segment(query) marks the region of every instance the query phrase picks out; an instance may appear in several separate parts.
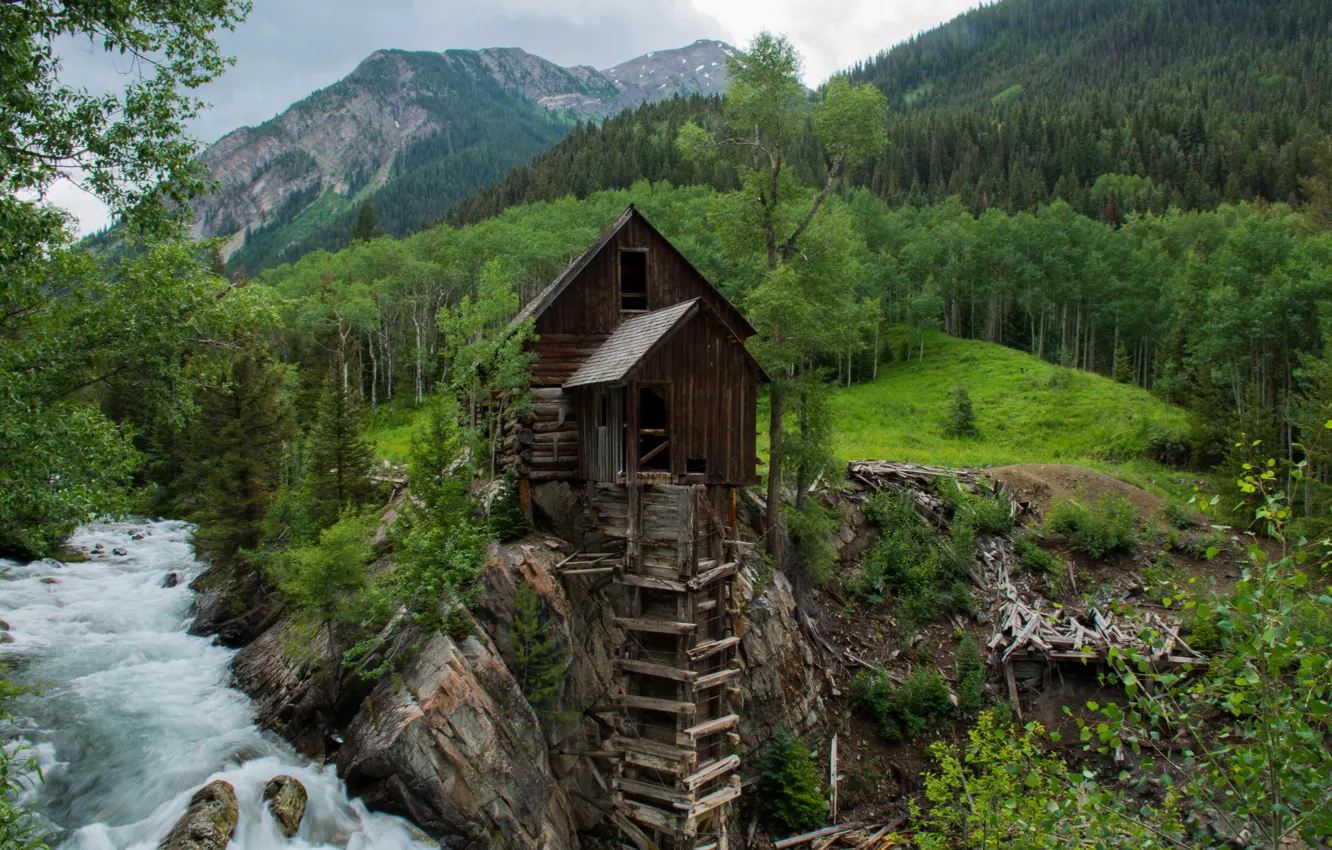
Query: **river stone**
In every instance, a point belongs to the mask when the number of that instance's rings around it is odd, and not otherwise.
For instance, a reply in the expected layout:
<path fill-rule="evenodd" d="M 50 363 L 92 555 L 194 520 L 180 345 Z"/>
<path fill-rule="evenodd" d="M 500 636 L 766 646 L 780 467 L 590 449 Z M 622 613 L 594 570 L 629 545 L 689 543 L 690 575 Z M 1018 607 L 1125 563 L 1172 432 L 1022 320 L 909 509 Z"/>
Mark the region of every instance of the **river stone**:
<path fill-rule="evenodd" d="M 286 837 L 291 838 L 297 834 L 307 805 L 307 791 L 299 780 L 287 775 L 279 775 L 270 780 L 266 785 L 263 796 L 270 811 L 278 822 L 281 830 Z"/>
<path fill-rule="evenodd" d="M 162 587 L 167 588 L 175 588 L 179 582 L 179 575 L 175 572 L 169 572 L 164 578 L 162 582 Z"/>
<path fill-rule="evenodd" d="M 0 631 L 0 644 L 10 644 L 15 642 L 16 640 L 10 632 L 6 630 L 7 631 Z"/>
<path fill-rule="evenodd" d="M 186 812 L 159 845 L 159 850 L 225 850 L 238 821 L 238 803 L 233 786 L 226 781 L 216 780 L 200 789 L 192 798 Z"/>
<path fill-rule="evenodd" d="M 10 631 L 12 626 L 6 621 L 0 619 L 0 631 Z"/>
<path fill-rule="evenodd" d="M 48 577 L 41 578 L 41 583 L 48 584 L 55 584 L 60 583 L 60 579 L 56 577 Z"/>
<path fill-rule="evenodd" d="M 122 547 L 117 547 L 112 550 L 113 555 L 120 556 L 124 556 L 128 555 L 128 550 Z"/>

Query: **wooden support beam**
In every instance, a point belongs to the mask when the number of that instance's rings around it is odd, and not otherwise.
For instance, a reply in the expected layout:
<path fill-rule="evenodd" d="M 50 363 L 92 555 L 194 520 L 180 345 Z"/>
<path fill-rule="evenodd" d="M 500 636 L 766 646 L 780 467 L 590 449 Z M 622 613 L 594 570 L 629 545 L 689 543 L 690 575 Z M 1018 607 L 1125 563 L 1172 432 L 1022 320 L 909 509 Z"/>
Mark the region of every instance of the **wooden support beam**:
<path fill-rule="evenodd" d="M 698 800 L 688 812 L 689 818 L 696 818 L 739 797 L 741 793 L 741 786 L 737 783 L 732 785 L 728 785 Z"/>
<path fill-rule="evenodd" d="M 614 777 L 612 781 L 613 787 L 625 793 L 660 800 L 674 806 L 681 806 L 687 809 L 695 803 L 695 795 L 690 792 L 681 791 L 663 785 L 621 777 Z"/>
<path fill-rule="evenodd" d="M 669 439 L 664 441 L 639 459 L 639 464 L 640 468 L 668 448 L 670 444 Z"/>
<path fill-rule="evenodd" d="M 658 829 L 674 831 L 677 827 L 680 816 L 667 812 L 655 807 L 629 800 L 620 800 L 615 803 L 628 817 Z"/>
<path fill-rule="evenodd" d="M 691 590 L 698 590 L 720 579 L 734 574 L 738 569 L 738 563 L 730 562 L 714 568 L 691 579 L 688 583 Z"/>
<path fill-rule="evenodd" d="M 565 576 L 586 575 L 609 574 L 615 571 L 616 567 L 598 567 L 594 568 L 588 568 L 568 569 L 560 572 L 559 575 Z"/>
<path fill-rule="evenodd" d="M 731 714 L 711 720 L 686 729 L 682 733 L 687 739 L 694 740 L 715 733 L 729 730 L 738 724 L 738 715 Z"/>
<path fill-rule="evenodd" d="M 613 747 L 628 752 L 632 751 L 655 755 L 679 761 L 687 761 L 691 763 L 696 761 L 697 754 L 696 750 L 677 747 L 649 739 L 628 737 L 616 734 L 610 738 Z"/>
<path fill-rule="evenodd" d="M 626 694 L 618 698 L 623 707 L 659 711 L 675 714 L 692 715 L 696 713 L 697 707 L 696 703 L 647 697 L 630 694 Z"/>
<path fill-rule="evenodd" d="M 616 625 L 629 630 L 665 634 L 688 634 L 697 630 L 697 624 L 645 618 L 625 617 L 615 617 Z"/>
<path fill-rule="evenodd" d="M 700 691 L 725 684 L 739 677 L 742 671 L 737 668 L 730 668 L 708 674 L 700 677 L 694 681 L 694 686 L 696 691 Z"/>
<path fill-rule="evenodd" d="M 689 588 L 685 583 L 642 574 L 626 572 L 619 577 L 619 581 L 624 584 L 651 589 L 678 592 L 682 593 L 688 592 Z"/>
<path fill-rule="evenodd" d="M 613 666 L 622 671 L 635 673 L 687 683 L 693 683 L 699 678 L 699 674 L 693 671 L 683 670 L 672 666 L 633 659 L 619 658 L 613 660 Z"/>
<path fill-rule="evenodd" d="M 685 777 L 682 781 L 682 785 L 691 791 L 706 783 L 735 770 L 740 765 L 740 756 L 732 754 L 704 766 L 689 776 Z"/>
<path fill-rule="evenodd" d="M 686 651 L 691 661 L 699 661 L 717 654 L 737 645 L 741 642 L 739 637 L 731 636 L 699 645 Z"/>

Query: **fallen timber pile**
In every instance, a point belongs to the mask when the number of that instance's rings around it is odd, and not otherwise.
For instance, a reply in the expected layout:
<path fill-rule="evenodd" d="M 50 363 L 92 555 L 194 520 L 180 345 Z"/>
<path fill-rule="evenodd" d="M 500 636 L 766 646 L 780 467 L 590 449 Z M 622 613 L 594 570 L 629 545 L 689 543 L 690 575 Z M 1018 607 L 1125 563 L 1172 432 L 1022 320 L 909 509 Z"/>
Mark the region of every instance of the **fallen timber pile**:
<path fill-rule="evenodd" d="M 1015 663 L 1030 671 L 1032 665 L 1064 662 L 1105 663 L 1113 650 L 1131 650 L 1149 659 L 1154 667 L 1206 666 L 1207 660 L 1178 635 L 1177 628 L 1151 610 L 1113 610 L 1109 604 L 1091 605 L 1079 616 L 1067 609 L 1051 605 L 1033 588 L 1030 576 L 1015 576 L 1012 535 L 978 535 L 977 548 L 982 570 L 972 570 L 972 577 L 980 590 L 990 596 L 990 615 L 995 629 L 987 644 L 991 664 L 1004 668 L 1010 694 L 1016 705 Z M 848 463 L 849 478 L 872 490 L 911 491 L 918 512 L 938 528 L 947 528 L 952 507 L 934 492 L 934 483 L 941 478 L 954 478 L 962 489 L 1012 499 L 1011 489 L 986 483 L 981 470 L 944 468 L 903 463 L 864 461 Z M 1075 591 L 1078 587 L 1070 565 L 1070 580 Z M 1021 507 L 1014 503 L 1015 516 Z"/>
<path fill-rule="evenodd" d="M 826 850 L 834 847 L 861 850 L 883 850 L 897 845 L 898 837 L 896 831 L 906 820 L 902 817 L 890 823 L 873 825 L 860 822 L 851 822 L 823 828 L 777 841 L 772 846 L 777 850 L 799 847 L 815 850 Z"/>
<path fill-rule="evenodd" d="M 1206 658 L 1191 648 L 1174 627 L 1151 611 L 1114 612 L 1108 607 L 1089 607 L 1081 620 L 1064 607 L 1045 610 L 1043 599 L 1036 595 L 1027 602 L 1012 578 L 1010 545 L 1004 538 L 997 538 L 979 550 L 996 601 L 997 613 L 995 631 L 986 645 L 1000 663 L 1045 659 L 1059 661 L 1106 662 L 1113 647 L 1122 650 L 1131 649 L 1149 659 L 1154 666 L 1206 665 Z"/>

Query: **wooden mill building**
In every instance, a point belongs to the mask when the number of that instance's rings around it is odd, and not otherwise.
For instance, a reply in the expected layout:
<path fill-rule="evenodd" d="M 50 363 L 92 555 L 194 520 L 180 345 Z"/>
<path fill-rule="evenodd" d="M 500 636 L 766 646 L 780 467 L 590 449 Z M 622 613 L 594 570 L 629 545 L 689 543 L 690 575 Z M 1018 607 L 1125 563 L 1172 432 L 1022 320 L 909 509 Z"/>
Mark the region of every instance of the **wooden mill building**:
<path fill-rule="evenodd" d="M 740 670 L 730 589 L 737 562 L 735 489 L 756 482 L 756 389 L 767 377 L 743 344 L 755 332 L 745 317 L 632 205 L 514 320 L 535 322 L 533 388 L 539 401 L 535 414 L 510 430 L 507 459 L 525 494 L 545 482 L 564 481 L 581 490 L 596 533 L 616 545 L 612 570 L 624 639 L 615 662 L 621 675 L 622 732 L 613 739 L 620 753 L 613 788 L 617 824 L 637 846 L 688 850 L 725 847 L 726 805 L 739 796 L 737 716 L 730 708 Z"/>

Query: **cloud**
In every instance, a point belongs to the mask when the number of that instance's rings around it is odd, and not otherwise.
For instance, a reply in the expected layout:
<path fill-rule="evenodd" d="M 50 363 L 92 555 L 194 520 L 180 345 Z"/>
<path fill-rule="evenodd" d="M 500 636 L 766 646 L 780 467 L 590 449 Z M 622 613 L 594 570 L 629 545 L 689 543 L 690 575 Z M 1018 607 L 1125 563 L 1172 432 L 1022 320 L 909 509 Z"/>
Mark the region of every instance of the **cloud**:
<path fill-rule="evenodd" d="M 719 20 L 730 40 L 742 47 L 762 29 L 786 35 L 805 57 L 805 84 L 815 86 L 835 73 L 977 6 L 977 0 L 825 0 L 815 3 L 804 0 L 690 0 L 693 7 L 701 13 Z"/>

